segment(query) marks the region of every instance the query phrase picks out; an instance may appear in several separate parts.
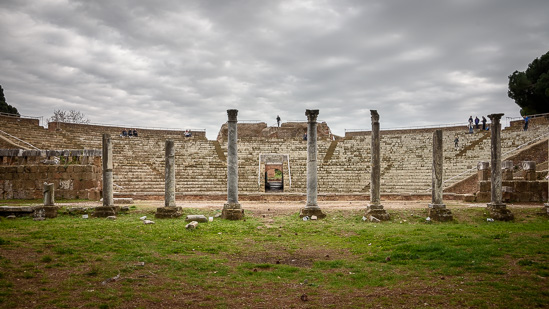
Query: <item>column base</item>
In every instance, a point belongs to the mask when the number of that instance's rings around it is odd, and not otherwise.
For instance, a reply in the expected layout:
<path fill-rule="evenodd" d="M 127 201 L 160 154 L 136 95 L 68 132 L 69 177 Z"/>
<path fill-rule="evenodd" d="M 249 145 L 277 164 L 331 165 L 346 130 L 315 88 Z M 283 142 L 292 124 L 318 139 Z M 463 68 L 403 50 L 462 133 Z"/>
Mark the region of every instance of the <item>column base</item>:
<path fill-rule="evenodd" d="M 514 216 L 511 212 L 511 211 L 507 209 L 506 204 L 496 204 L 490 203 L 488 204 L 487 205 L 487 210 L 489 211 L 490 215 L 494 220 L 503 221 L 509 221 L 514 220 Z"/>
<path fill-rule="evenodd" d="M 368 220 L 372 221 L 376 221 L 371 219 L 370 218 L 370 217 L 374 217 L 377 219 L 381 221 L 388 221 L 390 220 L 390 216 L 383 207 L 382 205 L 370 205 L 368 206 L 367 207 L 365 217 L 369 219 Z"/>
<path fill-rule="evenodd" d="M 41 212 L 45 218 L 56 218 L 58 215 L 58 209 L 61 207 L 55 206 L 35 206 L 37 207 L 33 207 L 33 208 L 35 212 Z"/>
<path fill-rule="evenodd" d="M 119 206 L 98 206 L 100 207 L 95 207 L 93 214 L 94 217 L 99 217 L 104 218 L 110 216 L 116 216 L 120 208 Z"/>
<path fill-rule="evenodd" d="M 428 215 L 432 220 L 444 222 L 453 220 L 453 216 L 450 210 L 446 209 L 446 205 L 444 204 L 429 204 Z"/>
<path fill-rule="evenodd" d="M 177 218 L 181 216 L 182 216 L 182 207 L 178 206 L 167 206 L 163 207 L 158 207 L 156 212 L 155 214 L 155 218 L 161 219 L 172 218 Z"/>
<path fill-rule="evenodd" d="M 223 208 L 221 217 L 222 219 L 233 220 L 242 220 L 244 217 L 244 210 L 239 203 L 226 203 Z"/>
<path fill-rule="evenodd" d="M 299 213 L 300 218 L 302 218 L 306 216 L 310 217 L 314 215 L 315 216 L 319 219 L 322 219 L 326 217 L 326 214 L 322 212 L 322 211 L 319 206 L 313 207 L 306 206 L 300 210 L 300 215 Z"/>
<path fill-rule="evenodd" d="M 544 214 L 549 215 L 549 203 L 545 203 L 543 208 L 542 209 Z"/>

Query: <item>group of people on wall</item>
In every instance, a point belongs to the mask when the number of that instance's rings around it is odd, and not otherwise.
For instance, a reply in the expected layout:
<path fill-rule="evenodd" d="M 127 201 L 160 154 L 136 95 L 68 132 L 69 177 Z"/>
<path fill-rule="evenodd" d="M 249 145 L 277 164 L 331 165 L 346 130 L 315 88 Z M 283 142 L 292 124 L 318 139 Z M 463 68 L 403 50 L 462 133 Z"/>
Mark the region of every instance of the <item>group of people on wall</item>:
<path fill-rule="evenodd" d="M 468 120 L 468 124 L 467 127 L 470 133 L 472 134 L 474 129 L 480 129 L 480 123 L 482 123 L 482 131 L 489 130 L 489 127 L 486 126 L 487 120 L 483 115 L 481 121 L 477 116 L 473 121 L 473 117 L 471 115 Z"/>
<path fill-rule="evenodd" d="M 136 129 L 130 129 L 128 130 L 124 129 L 120 135 L 122 137 L 138 137 L 138 133 Z"/>

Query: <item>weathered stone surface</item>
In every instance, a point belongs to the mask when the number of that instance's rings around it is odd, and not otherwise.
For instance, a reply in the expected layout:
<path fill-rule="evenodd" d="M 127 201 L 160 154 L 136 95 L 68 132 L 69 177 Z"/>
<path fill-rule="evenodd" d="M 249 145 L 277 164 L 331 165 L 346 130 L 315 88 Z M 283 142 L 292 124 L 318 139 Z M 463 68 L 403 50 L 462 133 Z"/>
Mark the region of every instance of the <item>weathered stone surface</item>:
<path fill-rule="evenodd" d="M 170 218 L 177 218 L 182 216 L 182 207 L 178 206 L 165 206 L 163 207 L 158 207 L 156 212 L 155 214 L 155 218 L 163 219 Z"/>
<path fill-rule="evenodd" d="M 43 186 L 44 198 L 44 206 L 54 206 L 55 204 L 55 194 L 54 185 L 55 184 L 51 183 L 44 182 Z"/>
<path fill-rule="evenodd" d="M 185 228 L 188 229 L 195 229 L 198 225 L 199 223 L 196 221 L 192 221 L 186 225 Z"/>
<path fill-rule="evenodd" d="M 370 194 L 370 204 L 367 208 L 365 216 L 368 218 L 372 216 L 380 220 L 385 221 L 390 220 L 390 215 L 386 212 L 381 204 L 380 195 L 381 173 L 380 131 L 379 116 L 377 110 L 370 110 L 371 114 L 371 124 L 372 128 L 371 137 L 371 171 Z"/>
<path fill-rule="evenodd" d="M 430 205 L 428 213 L 428 215 L 432 220 L 444 222 L 453 220 L 453 216 L 450 210 L 445 207 L 447 206 L 441 207 L 431 207 L 431 205 Z"/>
<path fill-rule="evenodd" d="M 33 215 L 34 211 L 33 207 L 27 206 L 0 206 L 0 216 L 9 217 L 7 216 L 13 215 L 19 217 Z"/>
<path fill-rule="evenodd" d="M 117 206 L 98 206 L 100 207 L 95 207 L 94 212 L 91 214 L 95 217 L 105 218 L 109 216 L 116 216 L 119 210 L 119 207 Z"/>
<path fill-rule="evenodd" d="M 175 176 L 175 149 L 173 140 L 166 140 L 165 143 L 165 207 L 176 207 L 175 196 L 176 179 Z"/>
<path fill-rule="evenodd" d="M 243 219 L 244 215 L 244 210 L 242 209 L 240 204 L 230 203 L 226 203 L 223 208 L 221 215 L 222 220 L 223 219 L 234 220 L 239 220 Z"/>
<path fill-rule="evenodd" d="M 491 215 L 496 220 L 508 221 L 514 219 L 513 215 L 506 207 L 502 200 L 503 199 L 502 188 L 501 155 L 501 127 L 500 120 L 503 114 L 492 114 L 487 116 L 491 119 L 491 188 L 491 202 L 486 206 Z"/>
<path fill-rule="evenodd" d="M 113 170 L 112 151 L 112 147 L 111 138 L 110 134 L 103 134 L 102 141 L 102 157 L 103 179 L 103 207 L 106 207 L 104 210 L 100 210 L 101 215 L 103 215 L 103 212 L 108 212 L 107 207 L 113 207 L 114 206 L 113 195 Z M 112 214 L 116 216 L 116 213 Z"/>
<path fill-rule="evenodd" d="M 113 203 L 116 204 L 134 204 L 134 202 L 133 198 L 113 198 Z"/>
<path fill-rule="evenodd" d="M 502 221 L 509 221 L 514 220 L 514 216 L 509 209 L 507 209 L 506 205 L 502 203 L 503 204 L 494 204 L 490 203 L 487 207 L 488 210 L 491 218 L 495 220 Z"/>
<path fill-rule="evenodd" d="M 365 215 L 366 218 L 374 217 L 379 220 L 382 221 L 389 221 L 390 219 L 390 214 L 386 212 L 382 205 L 371 205 L 367 207 Z M 372 222 L 371 218 L 368 220 Z"/>
<path fill-rule="evenodd" d="M 208 222 L 208 218 L 206 216 L 202 215 L 187 215 L 185 219 L 186 222 L 190 222 L 194 221 L 201 222 Z"/>
<path fill-rule="evenodd" d="M 321 211 L 320 207 L 305 207 L 300 210 L 300 215 L 299 213 L 300 218 L 306 217 L 306 216 L 310 218 L 313 216 L 315 216 L 319 219 L 324 219 L 326 216 L 326 214 Z"/>

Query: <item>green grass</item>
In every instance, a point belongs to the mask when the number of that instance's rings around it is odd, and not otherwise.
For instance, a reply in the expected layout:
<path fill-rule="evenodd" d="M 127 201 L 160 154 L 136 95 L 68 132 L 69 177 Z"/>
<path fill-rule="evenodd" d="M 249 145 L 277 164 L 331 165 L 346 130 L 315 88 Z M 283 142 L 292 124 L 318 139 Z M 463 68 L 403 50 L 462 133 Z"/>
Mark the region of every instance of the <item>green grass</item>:
<path fill-rule="evenodd" d="M 274 299 L 279 306 L 301 306 L 300 294 L 307 293 L 309 306 L 362 307 L 377 304 L 389 307 L 405 306 L 460 307 L 482 307 L 534 308 L 546 306 L 549 302 L 547 279 L 549 275 L 549 220 L 535 214 L 535 209 L 526 209 L 515 212 L 516 222 L 487 222 L 482 209 L 456 209 L 458 220 L 448 223 L 425 223 L 423 210 L 391 212 L 394 221 L 374 224 L 361 222 L 361 213 L 335 211 L 323 220 L 302 222 L 297 214 L 274 217 L 274 222 L 265 223 L 261 217 L 248 214 L 245 221 L 216 220 L 210 223 L 201 223 L 196 230 L 187 230 L 183 219 L 157 219 L 155 225 L 144 225 L 139 219 L 142 211 L 119 216 L 116 221 L 65 215 L 44 221 L 33 221 L 31 217 L 0 221 L 0 306 L 7 309 L 17 304 L 32 306 L 29 301 L 37 301 L 46 307 L 71 307 L 76 303 L 86 308 L 115 308 L 129 302 L 138 307 L 174 306 L 234 307 L 244 303 L 251 307 L 270 306 Z M 186 213 L 213 215 L 213 211 L 185 209 Z M 117 276 L 119 280 L 102 283 Z"/>

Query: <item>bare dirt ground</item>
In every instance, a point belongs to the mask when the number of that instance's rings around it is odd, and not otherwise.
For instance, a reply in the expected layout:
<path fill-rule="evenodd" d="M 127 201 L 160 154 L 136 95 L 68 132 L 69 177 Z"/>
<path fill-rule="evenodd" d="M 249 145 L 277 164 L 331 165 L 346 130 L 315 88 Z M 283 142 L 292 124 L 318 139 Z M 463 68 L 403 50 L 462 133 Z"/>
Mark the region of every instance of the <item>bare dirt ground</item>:
<path fill-rule="evenodd" d="M 266 202 L 248 201 L 240 201 L 242 207 L 246 212 L 259 213 L 267 211 L 272 213 L 281 215 L 294 213 L 305 207 L 305 202 L 287 201 Z M 323 201 L 318 203 L 319 207 L 325 211 L 356 211 L 365 210 L 369 203 L 368 201 Z M 414 200 L 412 201 L 382 201 L 384 208 L 388 211 L 394 210 L 415 209 L 427 209 L 431 200 Z M 222 209 L 224 202 L 218 201 L 177 201 L 176 205 L 184 208 L 213 210 Z M 151 210 L 164 206 L 164 201 L 146 200 L 134 200 L 134 204 L 120 204 L 120 206 L 135 206 L 143 210 Z M 445 203 L 448 208 L 485 208 L 487 203 L 472 203 L 452 200 Z M 84 206 L 91 207 L 102 206 L 101 202 L 83 202 L 79 203 L 56 203 L 57 206 L 63 206 L 67 207 L 74 206 Z M 510 203 L 506 205 L 511 209 L 516 208 L 538 208 L 544 206 L 540 203 L 526 203 L 514 204 Z"/>

